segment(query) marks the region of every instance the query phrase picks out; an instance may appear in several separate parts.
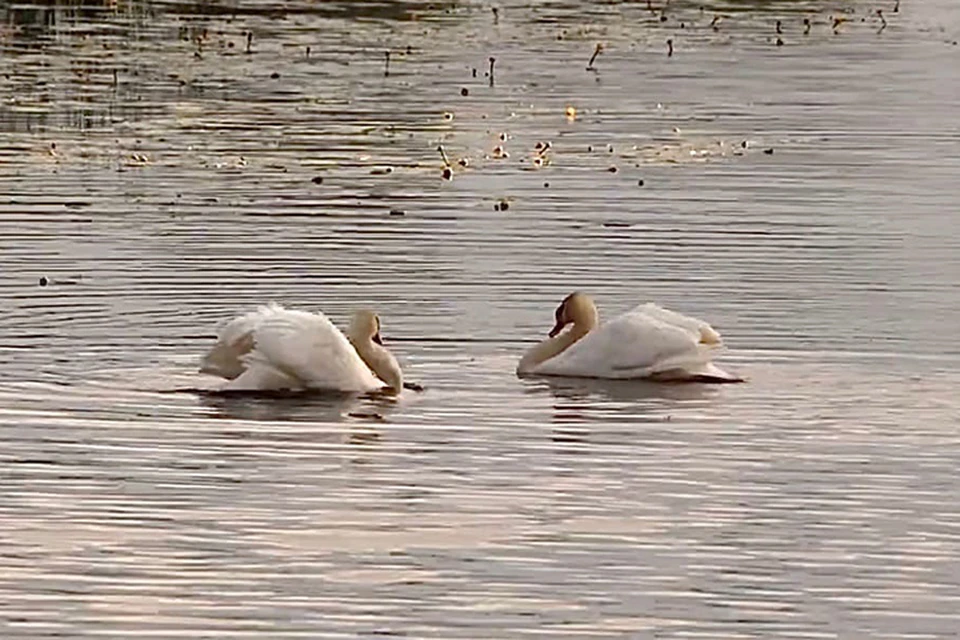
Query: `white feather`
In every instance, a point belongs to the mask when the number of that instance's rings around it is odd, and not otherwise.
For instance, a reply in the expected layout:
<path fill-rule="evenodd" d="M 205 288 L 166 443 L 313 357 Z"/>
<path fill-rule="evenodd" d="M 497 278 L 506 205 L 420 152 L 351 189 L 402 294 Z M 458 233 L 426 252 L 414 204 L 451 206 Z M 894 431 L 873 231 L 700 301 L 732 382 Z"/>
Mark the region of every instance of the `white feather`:
<path fill-rule="evenodd" d="M 278 305 L 270 305 L 235 318 L 223 328 L 214 347 L 203 357 L 200 371 L 230 379 L 227 390 L 276 390 L 313 388 L 354 392 L 364 392 L 379 389 L 385 386 L 363 361 L 347 338 L 323 314 L 286 309 Z"/>

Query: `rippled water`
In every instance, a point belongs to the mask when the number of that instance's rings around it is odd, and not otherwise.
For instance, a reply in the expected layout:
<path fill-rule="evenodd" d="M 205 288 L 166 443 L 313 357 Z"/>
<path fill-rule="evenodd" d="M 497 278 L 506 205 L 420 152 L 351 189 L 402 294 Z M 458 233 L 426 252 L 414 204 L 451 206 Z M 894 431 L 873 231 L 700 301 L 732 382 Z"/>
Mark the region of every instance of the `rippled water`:
<path fill-rule="evenodd" d="M 670 2 L 664 22 L 643 3 L 500 2 L 496 16 L 485 3 L 144 3 L 119 1 L 95 7 L 2 3 L 0 31 L 0 622 L 3 637 L 318 637 L 945 638 L 960 628 L 960 454 L 956 326 L 960 324 L 960 127 L 960 7 L 950 0 L 875 3 L 765 2 Z M 214 383 L 193 373 L 221 321 L 267 300 L 323 310 L 342 325 L 358 305 L 374 305 L 409 377 L 428 388 L 394 402 L 354 397 L 240 398 L 201 393 Z M 555 304 L 575 287 L 591 292 L 607 317 L 647 300 L 710 320 L 730 346 L 721 363 L 750 382 L 719 387 L 517 379 L 512 372 L 520 352 L 550 328 Z M 444 182 L 438 145 L 470 165 Z M 533 167 L 533 147 L 551 140 L 550 165 Z M 584 69 L 597 41 L 605 45 L 591 72 Z M 511 157 L 491 157 L 501 143 Z"/>

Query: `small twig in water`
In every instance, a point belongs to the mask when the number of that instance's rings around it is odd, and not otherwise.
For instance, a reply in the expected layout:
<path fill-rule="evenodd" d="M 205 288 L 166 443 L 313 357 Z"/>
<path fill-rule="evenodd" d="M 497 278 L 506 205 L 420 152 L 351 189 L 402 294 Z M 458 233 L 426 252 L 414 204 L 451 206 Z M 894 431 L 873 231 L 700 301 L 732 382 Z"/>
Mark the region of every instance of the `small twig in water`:
<path fill-rule="evenodd" d="M 668 57 L 672 57 L 673 53 L 673 43 L 672 39 L 667 39 L 666 43 L 668 47 Z"/>
<path fill-rule="evenodd" d="M 594 63 L 596 59 L 603 49 L 603 44 L 598 42 L 585 70 L 591 71 L 595 71 Z"/>
<path fill-rule="evenodd" d="M 389 77 L 390 51 L 385 51 L 384 54 L 385 58 L 384 77 Z"/>
<path fill-rule="evenodd" d="M 494 57 L 489 57 L 489 83 L 490 87 L 494 87 L 494 67 L 496 60 Z"/>
<path fill-rule="evenodd" d="M 442 145 L 443 144 L 439 145 L 438 145 L 437 149 L 440 153 L 443 160 L 445 166 L 450 166 L 450 163 L 448 158 Z"/>
<path fill-rule="evenodd" d="M 246 35 L 246 47 L 245 51 L 247 55 L 252 53 L 252 31 L 248 31 Z"/>

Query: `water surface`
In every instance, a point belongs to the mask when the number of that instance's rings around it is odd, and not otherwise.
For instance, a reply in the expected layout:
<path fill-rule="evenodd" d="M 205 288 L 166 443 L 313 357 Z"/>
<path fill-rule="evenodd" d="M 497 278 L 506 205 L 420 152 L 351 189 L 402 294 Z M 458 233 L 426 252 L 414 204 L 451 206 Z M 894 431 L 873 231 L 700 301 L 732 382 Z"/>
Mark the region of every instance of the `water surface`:
<path fill-rule="evenodd" d="M 883 6 L 885 30 L 872 3 L 763 2 L 670 3 L 664 22 L 643 3 L 501 2 L 496 15 L 481 3 L 241 3 L 226 12 L 158 1 L 75 8 L 7 4 L 0 8 L 0 439 L 2 443 L 0 621 L 4 637 L 321 637 L 942 638 L 956 635 L 960 581 L 958 348 L 951 331 L 960 323 L 960 224 L 955 217 L 960 170 L 959 9 L 946 0 Z M 357 306 L 374 306 L 383 317 L 385 339 L 426 392 L 392 401 L 354 397 L 236 398 L 197 393 L 214 383 L 195 374 L 196 361 L 225 319 L 269 300 L 325 312 L 342 327 Z M 716 387 L 515 378 L 516 358 L 552 326 L 552 309 L 574 288 L 590 292 L 607 318 L 647 300 L 709 320 L 729 345 L 721 365 L 749 378 L 749 384 Z M 437 146 L 470 165 L 445 182 Z M 552 142 L 549 166 L 533 166 L 535 143 Z M 605 43 L 592 72 L 584 69 L 597 42 Z"/>

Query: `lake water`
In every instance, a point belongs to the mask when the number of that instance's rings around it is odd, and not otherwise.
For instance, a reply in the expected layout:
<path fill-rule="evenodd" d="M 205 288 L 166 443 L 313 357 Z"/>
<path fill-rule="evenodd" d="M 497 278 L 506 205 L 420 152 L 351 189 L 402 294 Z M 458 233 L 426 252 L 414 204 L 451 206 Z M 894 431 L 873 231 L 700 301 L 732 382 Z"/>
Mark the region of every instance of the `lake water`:
<path fill-rule="evenodd" d="M 960 8 L 953 0 L 861 2 L 670 2 L 664 21 L 644 3 L 531 1 L 425 3 L 253 2 L 194 4 L 116 0 L 102 5 L 4 3 L 0 5 L 0 633 L 5 638 L 63 637 L 474 638 L 948 638 L 960 627 L 960 344 L 953 337 L 960 320 Z M 362 304 L 381 312 L 385 340 L 425 392 L 391 401 L 349 397 L 251 398 L 213 396 L 195 366 L 223 320 L 268 300 L 325 312 L 342 327 Z M 750 379 L 744 385 L 686 386 L 515 378 L 516 358 L 552 326 L 554 307 L 573 289 L 588 291 L 606 318 L 648 300 L 710 321 L 729 345 L 719 364 Z M 446 182 L 438 143 L 452 161 L 470 160 Z M 535 143 L 550 140 L 549 165 L 533 166 Z M 597 42 L 606 46 L 586 71 Z"/>

